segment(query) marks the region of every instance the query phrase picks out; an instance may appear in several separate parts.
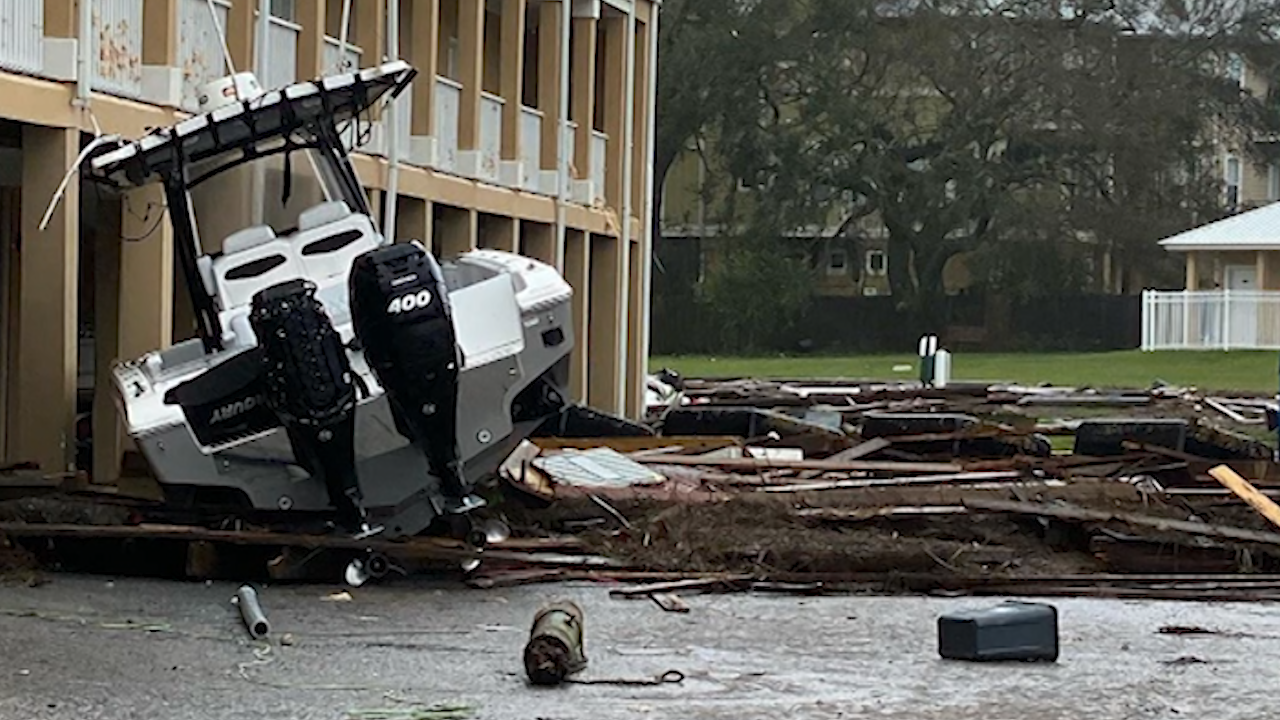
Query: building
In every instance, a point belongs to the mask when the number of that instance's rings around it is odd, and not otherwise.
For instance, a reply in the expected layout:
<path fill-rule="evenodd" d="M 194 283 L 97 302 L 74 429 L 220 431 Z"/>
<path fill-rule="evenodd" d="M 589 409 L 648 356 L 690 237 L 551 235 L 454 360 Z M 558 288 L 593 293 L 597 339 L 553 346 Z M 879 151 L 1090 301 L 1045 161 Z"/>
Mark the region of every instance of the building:
<path fill-rule="evenodd" d="M 85 414 L 91 405 L 95 480 L 109 482 L 117 475 L 122 443 L 114 409 L 103 379 L 114 358 L 129 358 L 194 334 L 158 189 L 115 195 L 80 183 L 74 172 L 41 230 L 46 209 L 85 143 L 97 132 L 135 137 L 190 115 L 202 84 L 235 70 L 253 69 L 267 89 L 389 59 L 404 58 L 420 71 L 410 91 L 354 142 L 356 169 L 383 223 L 394 223 L 396 239 L 421 239 L 443 258 L 477 247 L 509 249 L 553 263 L 576 291 L 573 384 L 577 397 L 602 409 L 639 415 L 646 365 L 650 241 L 651 161 L 658 1 L 654 0 L 114 0 L 11 0 L 0 39 L 0 277 L 1 445 L 6 462 L 36 461 L 49 473 L 76 466 L 77 429 L 86 434 Z M 271 192 L 279 177 L 212 188 L 195 202 L 213 227 L 251 215 L 254 192 Z"/>

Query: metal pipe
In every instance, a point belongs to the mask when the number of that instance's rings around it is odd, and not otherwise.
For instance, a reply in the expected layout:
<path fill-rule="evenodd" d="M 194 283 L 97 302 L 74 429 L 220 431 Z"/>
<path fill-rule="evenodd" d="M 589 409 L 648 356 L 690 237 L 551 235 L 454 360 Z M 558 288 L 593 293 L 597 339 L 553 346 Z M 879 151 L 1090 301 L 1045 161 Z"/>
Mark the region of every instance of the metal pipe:
<path fill-rule="evenodd" d="M 528 679 L 536 685 L 558 685 L 570 676 L 584 669 L 588 663 L 584 649 L 584 627 L 582 610 L 575 602 L 562 600 L 547 605 L 540 609 L 534 617 L 529 640 L 524 649 L 524 662 Z"/>
<path fill-rule="evenodd" d="M 650 326 L 652 298 L 652 262 L 654 217 L 654 172 L 656 99 L 657 79 L 658 26 L 661 4 L 655 3 L 652 8 L 651 18 L 648 29 L 649 50 L 647 54 L 649 66 L 647 78 L 648 82 L 646 110 L 647 136 L 645 164 L 646 170 L 646 181 L 644 207 L 646 214 L 642 221 L 646 223 L 642 230 L 641 260 L 644 264 L 641 269 L 643 315 L 639 324 L 641 349 L 637 355 L 645 359 L 646 367 L 642 369 L 641 378 L 648 375 L 648 359 L 650 355 Z"/>
<path fill-rule="evenodd" d="M 87 0 L 80 0 L 78 18 L 77 63 L 77 99 L 86 103 L 91 97 L 92 90 L 91 79 L 91 60 L 94 54 L 95 45 L 92 16 L 93 4 Z"/>
<path fill-rule="evenodd" d="M 236 599 L 241 616 L 247 630 L 254 639 L 263 639 L 269 632 L 269 624 L 265 614 L 259 604 L 256 592 L 250 585 L 242 585 L 237 592 Z"/>
<path fill-rule="evenodd" d="M 399 120 L 397 109 L 404 93 L 391 100 L 388 106 L 389 114 L 385 123 L 388 146 L 387 152 L 388 174 L 384 194 L 383 233 L 387 244 L 395 242 L 397 217 L 400 152 L 399 140 L 400 134 Z M 387 0 L 387 61 L 393 62 L 399 59 L 399 0 Z"/>
<path fill-rule="evenodd" d="M 632 174 L 635 130 L 634 115 L 636 86 L 635 47 L 636 18 L 634 5 L 627 16 L 627 31 L 624 36 L 625 48 L 623 137 L 620 141 L 623 148 L 622 158 L 621 209 L 620 257 L 619 264 L 622 270 L 621 284 L 624 289 L 619 302 L 619 320 L 623 329 L 617 335 L 615 352 L 619 360 L 618 386 L 621 413 L 625 414 L 629 395 L 638 389 L 628 385 L 628 370 L 635 353 L 628 353 L 631 338 L 629 333 L 631 288 L 630 280 L 632 193 Z M 637 379 L 643 384 L 645 375 L 637 374 Z M 639 412 L 642 402 L 636 404 Z"/>
<path fill-rule="evenodd" d="M 570 103 L 570 68 L 572 63 L 570 38 L 572 22 L 572 0 L 561 0 L 562 10 L 562 28 L 560 60 L 561 67 L 559 123 L 556 131 L 560 133 L 557 144 L 556 234 L 555 261 L 558 270 L 564 270 L 566 247 L 566 220 L 567 184 L 569 180 L 569 163 L 565 138 L 565 132 L 568 126 Z M 575 302 L 585 302 L 587 298 L 576 298 Z"/>

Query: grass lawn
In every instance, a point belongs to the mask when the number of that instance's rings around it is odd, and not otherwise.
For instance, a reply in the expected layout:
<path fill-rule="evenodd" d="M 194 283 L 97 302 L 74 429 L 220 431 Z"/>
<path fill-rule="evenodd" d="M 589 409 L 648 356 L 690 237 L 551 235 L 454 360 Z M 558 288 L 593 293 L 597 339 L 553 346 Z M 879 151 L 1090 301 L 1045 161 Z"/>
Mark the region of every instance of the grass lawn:
<path fill-rule="evenodd" d="M 952 376 L 954 380 L 1005 381 L 1033 384 L 1044 382 L 1062 385 L 1105 387 L 1146 388 L 1157 378 L 1171 385 L 1196 387 L 1204 390 L 1276 393 L 1280 353 L 1267 351 L 1196 351 L 1145 353 L 1138 351 L 1071 354 L 1066 353 L 1016 354 L 960 353 L 952 356 Z M 652 358 L 650 369 L 669 367 L 686 377 L 711 377 L 916 379 L 918 358 L 911 355 L 861 355 L 853 356 L 746 357 L 660 356 Z M 911 371 L 895 371 L 895 366 L 911 365 Z"/>

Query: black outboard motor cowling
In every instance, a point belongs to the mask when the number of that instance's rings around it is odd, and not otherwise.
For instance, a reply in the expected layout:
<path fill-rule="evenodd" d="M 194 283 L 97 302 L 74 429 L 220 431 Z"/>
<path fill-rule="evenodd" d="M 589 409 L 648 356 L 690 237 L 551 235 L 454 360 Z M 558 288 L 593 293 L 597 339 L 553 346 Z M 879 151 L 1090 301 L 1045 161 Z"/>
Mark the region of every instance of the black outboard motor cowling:
<path fill-rule="evenodd" d="M 458 380 L 461 362 L 444 279 L 435 257 L 413 244 L 393 244 L 364 253 L 354 261 L 349 282 L 353 325 L 369 365 L 387 393 L 403 434 L 420 446 L 441 483 L 441 490 L 447 501 L 458 504 L 466 495 L 456 439 L 457 429 Z"/>
<path fill-rule="evenodd" d="M 254 294 L 249 318 L 263 353 L 266 403 L 286 428 L 297 462 L 311 474 L 323 477 L 332 504 L 338 509 L 338 522 L 352 531 L 360 531 L 366 522 L 355 466 L 354 436 L 357 393 L 346 351 L 324 308 L 315 296 L 316 285 L 300 278 L 273 286 Z"/>

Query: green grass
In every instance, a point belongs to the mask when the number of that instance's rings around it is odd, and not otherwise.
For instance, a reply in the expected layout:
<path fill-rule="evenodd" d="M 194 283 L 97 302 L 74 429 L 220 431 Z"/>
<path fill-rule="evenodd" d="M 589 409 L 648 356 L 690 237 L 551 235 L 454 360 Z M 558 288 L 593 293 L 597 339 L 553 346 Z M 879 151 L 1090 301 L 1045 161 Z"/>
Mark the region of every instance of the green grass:
<path fill-rule="evenodd" d="M 1203 390 L 1275 393 L 1278 381 L 1277 375 L 1280 353 L 1265 351 L 1236 352 L 1200 351 L 1145 353 L 1137 351 L 1071 354 L 1067 353 L 1019 354 L 958 353 L 952 357 L 952 379 L 959 381 L 1005 381 L 1035 384 L 1045 382 L 1061 385 L 1124 388 L 1147 388 L 1157 378 L 1171 385 L 1196 387 Z M 913 380 L 918 377 L 916 356 L 888 355 L 765 357 L 660 356 L 652 358 L 651 369 L 668 367 L 687 377 L 828 378 L 891 379 Z M 911 365 L 911 371 L 895 371 L 894 366 Z"/>

